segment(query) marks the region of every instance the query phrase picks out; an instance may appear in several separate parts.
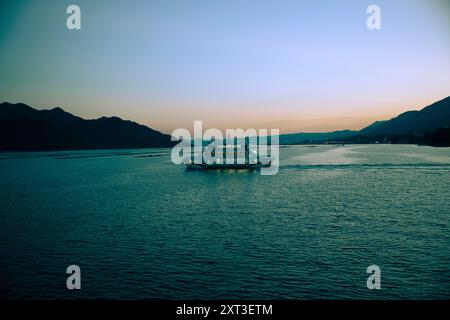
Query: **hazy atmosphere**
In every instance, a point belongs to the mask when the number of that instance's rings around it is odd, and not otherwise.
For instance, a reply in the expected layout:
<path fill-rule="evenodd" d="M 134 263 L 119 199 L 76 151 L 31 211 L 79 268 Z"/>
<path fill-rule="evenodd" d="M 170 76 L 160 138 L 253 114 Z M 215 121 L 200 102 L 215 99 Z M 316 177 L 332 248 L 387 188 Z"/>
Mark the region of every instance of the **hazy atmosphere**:
<path fill-rule="evenodd" d="M 340 129 L 360 129 L 375 120 L 386 119 L 407 110 L 418 109 L 447 96 L 450 85 L 450 25 L 448 1 L 376 1 L 381 10 L 382 30 L 368 30 L 366 24 L 368 3 L 364 1 L 324 1 L 308 3 L 289 1 L 134 1 L 132 5 L 96 0 L 95 1 L 2 1 L 0 6 L 0 96 L 2 101 L 26 103 L 40 109 L 58 107 L 85 118 L 115 115 L 138 122 L 167 133 L 178 127 L 192 128 L 192 120 L 204 120 L 205 126 L 222 128 L 249 127 L 280 128 L 282 132 L 325 131 Z M 82 29 L 74 31 L 66 28 L 66 7 L 71 3 L 79 4 L 82 12 Z"/>

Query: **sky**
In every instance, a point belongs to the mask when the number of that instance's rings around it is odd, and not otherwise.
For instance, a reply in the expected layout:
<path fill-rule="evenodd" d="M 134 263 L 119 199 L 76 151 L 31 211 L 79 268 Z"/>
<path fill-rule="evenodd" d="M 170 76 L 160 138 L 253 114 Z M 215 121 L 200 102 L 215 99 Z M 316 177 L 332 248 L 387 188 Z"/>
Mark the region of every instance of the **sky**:
<path fill-rule="evenodd" d="M 109 116 L 117 116 L 144 124 L 166 133 L 178 128 L 193 129 L 193 120 L 202 120 L 205 128 L 276 128 L 283 132 L 315 132 L 362 128 L 377 120 L 388 119 L 407 110 L 417 110 L 450 95 L 450 0 L 345 0 L 341 1 L 261 0 L 157 0 L 141 1 L 88 0 L 82 1 L 52 0 L 24 1 L 1 0 L 0 5 L 0 102 L 22 102 L 39 109 L 58 107 L 87 119 Z M 66 26 L 66 8 L 72 4 L 80 5 L 81 13 L 81 30 L 69 30 Z M 374 4 L 381 8 L 381 30 L 370 30 L 366 27 L 367 7 Z"/>

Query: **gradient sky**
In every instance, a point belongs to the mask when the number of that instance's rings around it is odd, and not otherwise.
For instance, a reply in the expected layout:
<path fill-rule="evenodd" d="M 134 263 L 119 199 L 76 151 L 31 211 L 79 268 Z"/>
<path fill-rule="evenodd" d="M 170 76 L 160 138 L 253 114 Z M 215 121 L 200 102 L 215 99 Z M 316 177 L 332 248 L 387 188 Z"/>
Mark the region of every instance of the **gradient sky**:
<path fill-rule="evenodd" d="M 0 101 L 23 102 L 39 109 L 58 107 L 87 119 L 114 115 L 144 124 L 167 133 L 178 127 L 192 128 L 194 120 L 204 120 L 204 127 L 231 128 L 280 128 L 282 132 L 325 131 L 340 129 L 359 129 L 376 120 L 389 118 L 403 111 L 421 108 L 450 94 L 450 0 L 372 0 L 368 1 L 232 0 L 128 1 L 96 0 L 76 1 L 54 0 L 23 1 L 0 0 Z M 66 6 L 78 3 L 82 12 L 82 30 L 71 31 L 66 28 Z M 382 30 L 372 32 L 366 28 L 366 8 L 373 3 L 381 7 Z"/>

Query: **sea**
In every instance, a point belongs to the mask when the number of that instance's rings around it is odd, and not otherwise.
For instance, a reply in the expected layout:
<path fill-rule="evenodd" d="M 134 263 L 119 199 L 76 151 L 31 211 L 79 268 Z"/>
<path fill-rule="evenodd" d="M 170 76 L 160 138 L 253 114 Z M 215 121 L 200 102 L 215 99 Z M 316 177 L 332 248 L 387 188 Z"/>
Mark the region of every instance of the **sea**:
<path fill-rule="evenodd" d="M 379 144 L 375 145 L 318 145 L 280 146 L 280 169 L 276 175 L 261 175 L 259 171 L 196 171 L 172 163 L 169 149 L 142 149 L 0 153 L 0 299 L 450 299 L 450 149 L 424 146 Z M 67 289 L 67 268 L 72 265 L 79 266 L 81 290 Z M 367 268 L 376 265 L 379 269 L 380 289 L 369 289 L 367 283 L 372 274 Z"/>

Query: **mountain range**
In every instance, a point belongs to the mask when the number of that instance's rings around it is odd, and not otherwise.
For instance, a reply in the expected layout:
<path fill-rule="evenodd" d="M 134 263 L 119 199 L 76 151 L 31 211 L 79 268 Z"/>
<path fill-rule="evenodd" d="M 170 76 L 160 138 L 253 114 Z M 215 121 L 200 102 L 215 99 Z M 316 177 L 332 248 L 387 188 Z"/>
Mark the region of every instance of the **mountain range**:
<path fill-rule="evenodd" d="M 407 111 L 389 120 L 383 121 L 377 121 L 361 130 L 357 131 L 346 130 L 324 133 L 297 133 L 280 135 L 280 144 L 286 144 L 316 143 L 333 142 L 362 143 L 370 143 L 379 141 L 383 141 L 415 143 L 420 143 L 422 138 L 427 134 L 430 134 L 440 128 L 450 128 L 450 96 L 425 107 L 418 111 Z"/>
<path fill-rule="evenodd" d="M 171 136 L 131 121 L 123 120 L 117 117 L 102 117 L 98 119 L 88 120 L 75 116 L 58 107 L 48 110 L 37 110 L 27 105 L 20 103 L 14 104 L 5 102 L 0 104 L 0 151 L 9 151 L 66 150 L 73 149 L 100 149 L 133 148 L 172 147 L 176 142 L 171 141 Z M 377 121 L 359 131 L 344 130 L 324 133 L 297 133 L 280 135 L 280 144 L 329 143 L 372 143 L 380 141 L 396 143 L 424 143 L 431 144 L 448 145 L 450 141 L 446 142 L 450 129 L 450 96 L 418 111 L 407 111 L 387 121 Z"/>
<path fill-rule="evenodd" d="M 27 105 L 21 103 L 13 104 L 5 102 L 0 104 L 0 150 L 19 151 L 81 149 L 100 149 L 133 148 L 168 147 L 175 145 L 170 136 L 131 121 L 126 121 L 116 117 L 103 117 L 93 120 L 86 120 L 66 112 L 60 108 L 56 108 L 49 110 L 36 110 Z"/>

